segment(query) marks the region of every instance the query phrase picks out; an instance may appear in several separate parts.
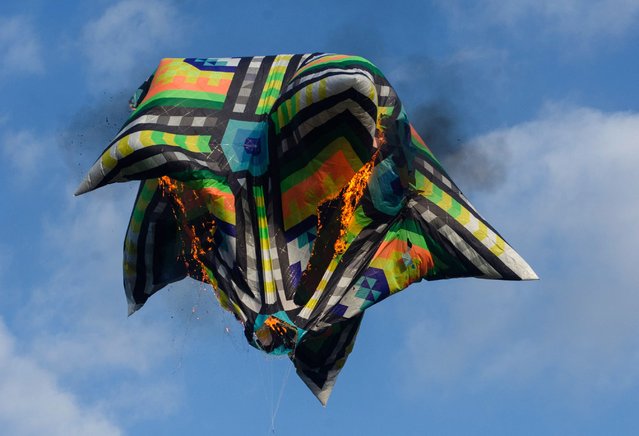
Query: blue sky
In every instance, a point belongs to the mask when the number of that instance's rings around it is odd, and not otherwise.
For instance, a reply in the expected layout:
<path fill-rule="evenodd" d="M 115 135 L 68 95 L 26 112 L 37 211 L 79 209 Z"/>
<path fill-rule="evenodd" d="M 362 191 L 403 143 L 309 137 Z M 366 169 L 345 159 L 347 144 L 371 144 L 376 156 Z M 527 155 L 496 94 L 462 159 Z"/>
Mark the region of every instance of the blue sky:
<path fill-rule="evenodd" d="M 635 200 L 639 182 L 639 2 L 635 0 L 488 0 L 268 2 L 158 1 L 79 1 L 8 0 L 0 4 L 0 86 L 5 104 L 0 108 L 0 183 L 3 200 L 0 216 L 0 427 L 9 434 L 168 434 L 300 434 L 633 434 L 639 426 L 639 297 L 636 280 L 639 210 Z M 478 209 L 534 267 L 541 281 L 516 283 L 467 279 L 417 284 L 367 312 L 354 352 L 339 378 L 327 408 L 322 408 L 284 360 L 266 357 L 246 344 L 239 325 L 219 308 L 210 290 L 193 282 L 182 282 L 156 294 L 142 310 L 128 319 L 121 281 L 121 249 L 136 184 L 114 185 L 75 199 L 72 194 L 85 172 L 127 115 L 127 98 L 164 57 L 221 57 L 317 51 L 345 52 L 366 55 L 382 69 L 394 85 L 416 124 L 426 126 L 450 173 Z"/>

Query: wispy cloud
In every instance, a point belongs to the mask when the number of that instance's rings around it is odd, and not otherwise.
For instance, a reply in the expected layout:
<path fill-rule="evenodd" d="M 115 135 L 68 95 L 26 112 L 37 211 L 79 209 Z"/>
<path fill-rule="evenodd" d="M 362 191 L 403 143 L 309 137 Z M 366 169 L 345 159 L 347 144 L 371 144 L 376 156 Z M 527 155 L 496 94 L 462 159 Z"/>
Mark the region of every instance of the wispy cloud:
<path fill-rule="evenodd" d="M 0 75 L 9 74 L 32 73 L 41 73 L 44 67 L 42 49 L 39 36 L 36 31 L 30 19 L 24 16 L 19 15 L 10 17 L 0 17 Z"/>
<path fill-rule="evenodd" d="M 48 216 L 43 216 L 43 227 L 39 232 L 40 246 L 33 249 L 34 259 L 38 259 L 38 275 L 31 277 L 3 277 L 3 288 L 19 288 L 27 297 L 25 302 L 5 316 L 21 349 L 19 357 L 12 351 L 5 352 L 6 360 L 15 368 L 26 365 L 25 377 L 32 377 L 35 385 L 41 386 L 43 401 L 55 402 L 57 386 L 64 386 L 65 391 L 60 393 L 61 403 L 42 405 L 48 414 L 60 413 L 61 434 L 64 416 L 80 420 L 66 434 L 118 434 L 117 426 L 125 427 L 137 419 L 149 419 L 153 416 L 165 416 L 179 408 L 182 390 L 175 377 L 166 380 L 166 375 L 175 369 L 177 351 L 169 325 L 152 318 L 151 310 L 127 319 L 126 304 L 121 281 L 122 239 L 136 186 L 105 189 L 88 197 L 74 198 L 72 185 L 55 192 L 59 206 Z M 16 434 L 36 434 L 49 432 L 22 426 L 30 425 L 26 416 L 15 416 Z M 4 389 L 17 389 L 19 381 L 8 383 L 4 370 L 0 381 L 0 398 L 11 398 L 10 392 L 2 393 L 2 382 L 8 386 Z M 150 407 L 142 414 L 128 410 L 134 404 L 146 403 Z M 93 409 L 102 411 L 111 421 L 99 420 L 101 414 L 86 415 Z M 26 390 L 20 394 L 20 401 L 29 402 L 31 395 Z M 0 404 L 0 409 L 11 410 L 7 399 L 7 405 Z M 57 411 L 58 404 L 65 410 Z M 95 432 L 89 425 L 95 425 Z"/>
<path fill-rule="evenodd" d="M 476 25 L 495 25 L 504 26 L 515 32 L 519 31 L 521 26 L 532 20 L 540 20 L 538 31 L 572 35 L 589 39 L 622 35 L 634 27 L 636 30 L 639 13 L 639 3 L 634 0 L 598 0 L 592 1 L 570 0 L 514 0 L 507 2 L 492 0 L 484 0 L 474 3 L 472 7 L 460 0 L 440 2 L 444 9 L 458 22 L 472 23 Z"/>
<path fill-rule="evenodd" d="M 167 49 L 175 44 L 183 33 L 183 24 L 180 11 L 170 2 L 162 0 L 154 2 L 152 6 L 141 0 L 122 0 L 106 9 L 100 16 L 87 23 L 83 31 L 81 44 L 89 62 L 91 79 L 96 87 L 112 88 L 130 84 L 132 74 L 137 72 L 142 62 L 150 62 L 153 66 L 144 65 L 142 70 L 150 72 L 160 58 L 167 56 Z"/>
<path fill-rule="evenodd" d="M 121 242 L 134 190 L 119 186 L 120 198 L 116 198 L 109 191 L 89 197 L 75 198 L 69 195 L 63 203 L 65 212 L 46 223 L 43 234 L 44 250 L 57 255 L 45 267 L 51 271 L 32 294 L 29 310 L 37 312 L 39 317 L 30 320 L 31 331 L 37 332 L 32 341 L 32 351 L 60 373 L 73 373 L 124 369 L 142 374 L 171 352 L 165 347 L 167 331 L 159 325 L 140 323 L 141 319 L 127 319 L 121 280 Z"/>
<path fill-rule="evenodd" d="M 74 395 L 61 387 L 57 380 L 56 375 L 33 359 L 18 353 L 15 348 L 15 338 L 7 329 L 2 319 L 0 319 L 0 385 L 0 421 L 4 433 L 15 435 L 33 435 L 37 434 L 60 435 L 78 434 L 105 435 L 111 436 L 121 434 L 121 430 L 101 412 L 86 406 Z"/>
<path fill-rule="evenodd" d="M 28 130 L 21 130 L 17 131 L 6 131 L 0 138 L 0 152 L 15 172 L 14 174 L 19 178 L 21 183 L 27 181 L 38 168 L 38 160 L 44 163 L 45 148 L 45 142 L 39 136 Z"/>
<path fill-rule="evenodd" d="M 639 164 L 636 139 L 639 135 L 639 113 L 606 113 L 592 109 L 552 105 L 547 107 L 537 120 L 494 132 L 474 140 L 474 145 L 483 148 L 497 160 L 505 152 L 509 157 L 505 184 L 474 202 L 479 209 L 493 212 L 487 218 L 519 249 L 539 273 L 541 281 L 533 284 L 484 282 L 473 284 L 474 292 L 446 290 L 443 305 L 449 311 L 447 316 L 431 317 L 413 327 L 404 346 L 410 371 L 423 384 L 457 390 L 461 384 L 479 386 L 483 383 L 523 387 L 541 380 L 565 391 L 590 395 L 639 386 L 639 339 L 635 333 L 639 328 L 639 296 L 636 292 L 636 257 L 631 255 L 639 244 L 639 234 L 635 230 L 639 217 L 639 208 L 634 201 L 639 181 L 636 169 Z"/>

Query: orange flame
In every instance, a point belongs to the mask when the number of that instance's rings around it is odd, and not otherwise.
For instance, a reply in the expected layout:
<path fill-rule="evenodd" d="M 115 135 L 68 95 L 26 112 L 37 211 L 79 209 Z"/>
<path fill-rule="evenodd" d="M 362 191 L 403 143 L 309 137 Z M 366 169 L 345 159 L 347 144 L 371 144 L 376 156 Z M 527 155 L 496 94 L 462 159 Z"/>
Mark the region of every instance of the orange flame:
<path fill-rule="evenodd" d="M 197 233 L 195 226 L 188 223 L 187 212 L 182 196 L 184 189 L 183 185 L 178 183 L 167 176 L 163 176 L 158 179 L 159 187 L 163 196 L 168 197 L 171 201 L 173 214 L 179 227 L 186 235 L 189 242 L 189 253 L 187 255 L 184 245 L 182 249 L 182 255 L 185 264 L 188 270 L 190 265 L 189 261 L 192 259 L 200 269 L 200 273 L 203 281 L 212 285 L 215 287 L 209 276 L 207 267 L 202 259 L 206 253 L 202 246 L 202 242 Z M 210 232 L 207 236 L 206 240 L 210 243 L 214 241 Z M 199 198 L 196 192 L 192 192 L 195 199 Z M 212 222 L 213 232 L 215 231 L 215 222 Z"/>
<path fill-rule="evenodd" d="M 384 114 L 379 114 L 376 121 L 376 129 L 374 141 L 374 147 L 377 149 L 368 162 L 361 167 L 358 171 L 351 179 L 341 194 L 343 204 L 340 217 L 340 232 L 334 246 L 335 256 L 343 254 L 346 249 L 346 243 L 345 238 L 348 227 L 353 217 L 354 212 L 362 197 L 375 165 L 379 152 L 379 148 L 386 143 L 383 122 Z M 318 232 L 319 230 L 319 222 L 318 224 Z"/>
<path fill-rule="evenodd" d="M 283 321 L 271 316 L 266 319 L 264 323 L 268 328 L 274 332 L 280 334 L 278 335 L 283 335 L 285 334 L 287 330 Z"/>
<path fill-rule="evenodd" d="M 353 217 L 354 212 L 360 201 L 366 187 L 375 165 L 375 162 L 379 154 L 379 149 L 373 155 L 370 161 L 363 165 L 351 179 L 343 190 L 341 197 L 343 203 L 340 216 L 340 232 L 334 247 L 335 255 L 343 254 L 346 249 L 346 243 L 345 238 L 348 227 Z"/>

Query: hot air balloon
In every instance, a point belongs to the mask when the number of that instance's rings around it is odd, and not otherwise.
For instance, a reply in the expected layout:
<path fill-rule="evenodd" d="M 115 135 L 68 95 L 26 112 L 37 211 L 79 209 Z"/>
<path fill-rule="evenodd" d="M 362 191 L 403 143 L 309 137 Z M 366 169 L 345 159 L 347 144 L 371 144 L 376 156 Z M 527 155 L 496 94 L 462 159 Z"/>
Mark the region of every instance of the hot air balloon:
<path fill-rule="evenodd" d="M 115 138 L 97 160 L 76 193 L 81 194 L 111 183 L 140 180 L 140 186 L 124 241 L 124 284 L 131 314 L 160 288 L 189 276 L 211 285 L 220 303 L 242 323 L 248 343 L 268 353 L 288 355 L 298 374 L 324 405 L 338 375 L 352 349 L 365 310 L 418 281 L 463 277 L 515 280 L 537 279 L 532 269 L 473 208 L 411 125 L 396 92 L 379 69 L 363 57 L 317 53 L 313 54 L 223 58 L 164 58 L 149 79 L 139 88 L 131 100 L 132 114 Z"/>

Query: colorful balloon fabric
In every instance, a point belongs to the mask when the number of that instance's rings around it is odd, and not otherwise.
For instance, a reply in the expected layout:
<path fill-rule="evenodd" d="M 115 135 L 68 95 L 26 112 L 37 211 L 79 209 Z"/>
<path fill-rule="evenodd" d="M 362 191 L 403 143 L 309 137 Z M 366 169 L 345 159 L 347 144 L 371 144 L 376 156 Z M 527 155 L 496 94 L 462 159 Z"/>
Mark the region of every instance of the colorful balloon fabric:
<path fill-rule="evenodd" d="M 288 354 L 304 382 L 324 405 L 351 350 L 365 310 L 417 281 L 467 277 L 513 280 L 537 279 L 532 269 L 472 207 L 410 124 L 399 98 L 382 73 L 370 62 L 362 57 L 330 54 L 307 54 L 232 58 L 172 58 L 162 60 L 154 74 L 139 88 L 130 102 L 134 112 L 91 169 L 76 193 L 81 194 L 114 182 L 141 180 L 126 237 L 124 251 L 124 281 L 130 314 L 139 309 L 150 296 L 168 284 L 189 276 L 212 285 L 219 302 L 243 324 L 248 342 L 267 353 Z"/>

